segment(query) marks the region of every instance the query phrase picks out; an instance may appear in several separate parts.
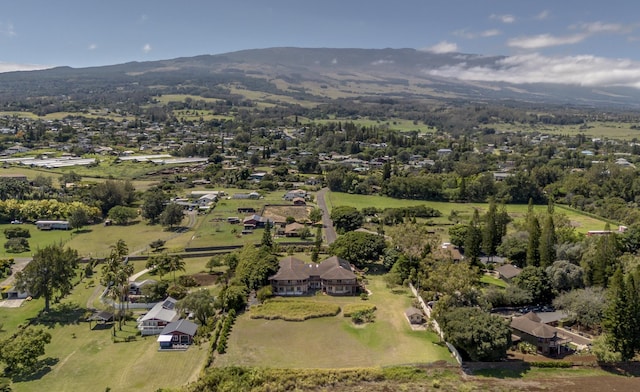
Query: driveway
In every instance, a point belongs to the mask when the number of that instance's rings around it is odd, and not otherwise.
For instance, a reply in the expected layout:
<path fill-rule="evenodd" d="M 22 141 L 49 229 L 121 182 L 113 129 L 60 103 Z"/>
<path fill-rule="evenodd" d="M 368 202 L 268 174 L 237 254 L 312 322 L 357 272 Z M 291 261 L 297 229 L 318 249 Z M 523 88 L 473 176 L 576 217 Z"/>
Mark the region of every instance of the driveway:
<path fill-rule="evenodd" d="M 329 188 L 323 188 L 316 194 L 316 200 L 319 207 L 323 212 L 322 220 L 325 233 L 325 240 L 329 245 L 335 241 L 337 237 L 336 231 L 330 218 L 330 215 L 326 205 L 325 196 Z"/>

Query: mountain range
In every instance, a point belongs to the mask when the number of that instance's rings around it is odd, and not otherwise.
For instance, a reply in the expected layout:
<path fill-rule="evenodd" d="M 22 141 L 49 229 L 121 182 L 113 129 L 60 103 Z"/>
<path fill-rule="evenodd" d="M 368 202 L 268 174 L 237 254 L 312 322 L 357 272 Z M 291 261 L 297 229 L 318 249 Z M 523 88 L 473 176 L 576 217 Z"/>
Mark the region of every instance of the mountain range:
<path fill-rule="evenodd" d="M 269 94 L 291 104 L 296 100 L 312 103 L 323 103 L 338 98 L 382 97 L 392 99 L 447 100 L 485 102 L 508 101 L 593 107 L 620 107 L 635 108 L 640 106 L 640 90 L 629 87 L 591 87 L 563 84 L 513 84 L 501 82 L 478 82 L 438 76 L 436 70 L 460 65 L 496 69 L 505 57 L 452 53 L 439 54 L 412 49 L 360 49 L 294 48 L 283 47 L 248 50 L 216 55 L 205 55 L 147 62 L 133 62 L 115 65 L 84 68 L 59 67 L 45 70 L 7 73 L 0 74 L 0 101 L 62 96 L 86 96 L 98 92 L 109 92 L 127 94 L 143 91 L 149 93 L 187 91 L 203 96 L 216 97 L 222 92 L 245 90 Z"/>

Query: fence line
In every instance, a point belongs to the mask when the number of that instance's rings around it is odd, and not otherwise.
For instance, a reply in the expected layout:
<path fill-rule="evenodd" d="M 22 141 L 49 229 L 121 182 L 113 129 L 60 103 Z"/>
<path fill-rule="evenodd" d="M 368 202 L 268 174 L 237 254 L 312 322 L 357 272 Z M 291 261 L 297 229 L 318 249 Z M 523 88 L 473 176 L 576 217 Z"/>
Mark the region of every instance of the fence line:
<path fill-rule="evenodd" d="M 433 328 L 438 335 L 444 342 L 448 348 L 452 355 L 461 366 L 462 364 L 462 358 L 459 353 L 457 349 L 452 345 L 444 340 L 444 335 L 437 321 L 432 316 L 432 309 L 427 305 L 423 299 L 419 294 L 416 288 L 409 282 L 409 287 L 414 296 L 416 297 L 422 309 L 427 316 Z"/>

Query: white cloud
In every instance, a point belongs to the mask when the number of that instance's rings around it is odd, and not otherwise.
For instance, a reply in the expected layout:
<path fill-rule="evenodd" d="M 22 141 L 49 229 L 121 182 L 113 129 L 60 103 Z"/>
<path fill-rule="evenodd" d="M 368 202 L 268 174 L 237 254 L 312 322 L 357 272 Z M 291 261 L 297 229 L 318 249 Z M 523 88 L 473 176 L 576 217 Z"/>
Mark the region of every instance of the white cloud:
<path fill-rule="evenodd" d="M 382 60 L 377 60 L 372 62 L 371 65 L 380 65 L 389 64 L 393 64 L 396 62 L 393 60 L 388 60 L 380 59 Z"/>
<path fill-rule="evenodd" d="M 2 35 L 8 37 L 13 37 L 17 35 L 17 34 L 12 23 L 0 23 L 0 35 Z"/>
<path fill-rule="evenodd" d="M 586 32 L 593 34 L 600 33 L 622 33 L 627 32 L 631 30 L 631 28 L 622 24 L 610 23 L 605 23 L 598 21 L 590 23 L 585 23 L 579 26 Z"/>
<path fill-rule="evenodd" d="M 491 66 L 470 67 L 467 63 L 426 71 L 430 75 L 442 77 L 448 77 L 472 81 L 499 82 L 505 82 L 517 84 L 530 83 L 545 83 L 566 84 L 597 87 L 616 86 L 631 86 L 640 89 L 640 63 L 626 59 L 612 59 L 588 55 L 553 57 L 545 56 L 538 53 L 531 53 L 509 57 L 497 61 Z"/>
<path fill-rule="evenodd" d="M 40 70 L 44 69 L 53 68 L 50 66 L 43 65 L 27 64 L 23 64 L 3 62 L 0 61 L 0 73 L 19 71 L 25 71 Z"/>
<path fill-rule="evenodd" d="M 452 43 L 447 41 L 441 41 L 439 43 L 427 48 L 425 48 L 422 50 L 438 54 L 449 53 L 458 51 L 458 47 L 456 43 Z"/>
<path fill-rule="evenodd" d="M 535 19 L 540 20 L 544 20 L 548 19 L 550 15 L 550 11 L 548 10 L 544 10 L 535 16 Z"/>
<path fill-rule="evenodd" d="M 494 29 L 489 29 L 491 30 L 486 30 L 480 33 L 480 36 L 483 37 L 489 37 L 496 36 L 501 34 L 500 30 Z"/>
<path fill-rule="evenodd" d="M 496 36 L 501 34 L 501 31 L 497 29 L 491 29 L 483 31 L 477 33 L 468 31 L 465 28 L 460 30 L 453 31 L 453 35 L 463 38 L 468 39 L 474 39 L 479 37 L 483 37 L 483 38 Z"/>
<path fill-rule="evenodd" d="M 89 43 L 88 50 L 91 50 L 92 51 L 97 49 L 97 44 L 93 43 L 91 43 L 90 45 Z"/>
<path fill-rule="evenodd" d="M 143 46 L 142 51 L 145 53 L 149 53 L 152 49 L 151 45 L 147 43 Z"/>
<path fill-rule="evenodd" d="M 588 37 L 588 34 L 583 33 L 581 34 L 576 34 L 565 36 L 555 36 L 548 34 L 543 34 L 532 36 L 519 37 L 511 39 L 507 42 L 508 46 L 525 49 L 537 49 L 554 46 L 566 45 L 579 43 Z"/>
<path fill-rule="evenodd" d="M 511 24 L 515 22 L 516 21 L 516 17 L 512 15 L 508 14 L 500 15 L 496 14 L 492 14 L 491 16 L 490 14 L 490 19 L 498 20 L 506 24 Z"/>

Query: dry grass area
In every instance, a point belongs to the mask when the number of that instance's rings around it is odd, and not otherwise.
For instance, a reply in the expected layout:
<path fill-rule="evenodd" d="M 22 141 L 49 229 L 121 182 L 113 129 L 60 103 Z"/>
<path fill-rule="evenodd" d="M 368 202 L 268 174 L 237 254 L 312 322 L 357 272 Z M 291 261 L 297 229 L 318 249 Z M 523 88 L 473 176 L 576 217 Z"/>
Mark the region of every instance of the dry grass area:
<path fill-rule="evenodd" d="M 309 206 L 278 205 L 266 205 L 263 212 L 263 216 L 268 218 L 279 217 L 292 217 L 298 222 L 304 222 L 307 220 L 310 213 L 313 209 L 313 207 Z"/>

